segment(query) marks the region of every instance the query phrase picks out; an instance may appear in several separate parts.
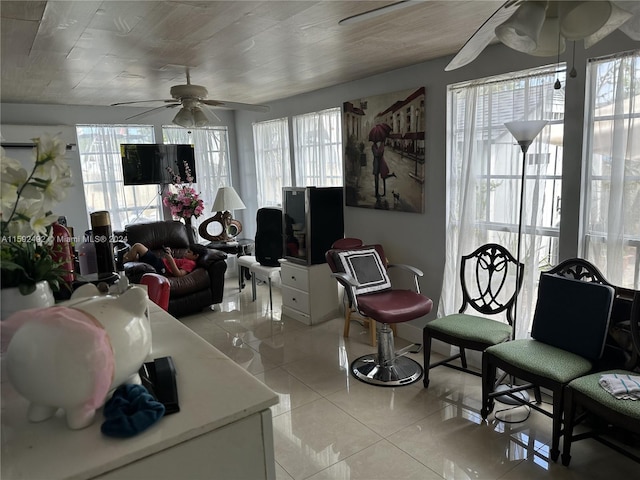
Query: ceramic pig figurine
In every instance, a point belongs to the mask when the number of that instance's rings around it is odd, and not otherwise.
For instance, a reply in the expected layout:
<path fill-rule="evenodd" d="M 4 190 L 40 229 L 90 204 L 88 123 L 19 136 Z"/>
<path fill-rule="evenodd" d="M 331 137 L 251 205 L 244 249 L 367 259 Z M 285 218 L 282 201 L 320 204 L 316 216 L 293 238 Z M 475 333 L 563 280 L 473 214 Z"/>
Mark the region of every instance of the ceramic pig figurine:
<path fill-rule="evenodd" d="M 4 361 L 10 381 L 20 394 L 29 400 L 28 419 L 34 422 L 46 420 L 55 414 L 58 408 L 65 410 L 68 427 L 74 429 L 83 428 L 91 424 L 95 416 L 95 411 L 103 405 L 109 392 L 124 383 L 141 383 L 137 373 L 151 349 L 151 336 L 147 305 L 147 293 L 141 288 L 133 286 L 120 295 L 101 295 L 95 286 L 88 284 L 76 290 L 70 300 L 53 307 L 26 310 L 15 314 L 2 322 L 3 336 L 9 331 L 10 338 Z"/>

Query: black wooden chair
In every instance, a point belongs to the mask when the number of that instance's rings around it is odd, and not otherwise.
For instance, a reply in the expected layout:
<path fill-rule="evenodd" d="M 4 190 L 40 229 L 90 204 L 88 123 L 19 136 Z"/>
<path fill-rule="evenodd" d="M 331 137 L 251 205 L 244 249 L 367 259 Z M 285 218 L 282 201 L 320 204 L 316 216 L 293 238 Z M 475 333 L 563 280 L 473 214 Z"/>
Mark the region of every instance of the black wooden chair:
<path fill-rule="evenodd" d="M 622 446 L 612 442 L 602 435 L 610 431 L 612 427 L 617 427 L 640 435 L 640 400 L 619 399 L 604 389 L 599 382 L 603 375 L 616 375 L 623 378 L 629 375 L 640 378 L 640 363 L 637 363 L 634 370 L 614 369 L 591 374 L 575 379 L 568 384 L 565 391 L 565 429 L 563 443 L 562 461 L 563 465 L 569 465 L 571 457 L 571 446 L 573 442 L 588 438 L 593 438 L 634 460 L 640 463 L 640 457 Z M 633 358 L 637 360 L 640 353 L 640 291 L 635 291 L 630 320 L 630 328 L 632 344 L 636 354 Z M 574 426 L 583 421 L 590 413 L 591 421 L 589 431 L 574 435 Z"/>
<path fill-rule="evenodd" d="M 521 287 L 524 275 L 524 266 L 521 262 L 519 269 L 517 261 L 508 250 L 497 244 L 490 243 L 480 247 L 470 254 L 462 257 L 460 272 L 460 279 L 463 297 L 463 303 L 458 313 L 445 316 L 429 322 L 423 330 L 424 359 L 425 371 L 423 382 L 425 389 L 429 384 L 429 370 L 440 365 L 481 376 L 479 372 L 468 369 L 465 349 L 483 352 L 488 347 L 508 340 L 512 337 L 513 309 L 516 297 Z M 432 338 L 458 347 L 460 352 L 434 363 L 430 363 Z M 506 322 L 465 313 L 467 306 L 485 315 L 497 315 L 506 311 Z M 451 363 L 459 358 L 461 365 Z"/>
<path fill-rule="evenodd" d="M 615 289 L 604 278 L 596 267 L 583 259 L 570 259 L 549 271 L 541 274 L 538 289 L 538 297 L 532 325 L 531 339 L 519 339 L 488 347 L 483 354 L 482 408 L 480 413 L 485 420 L 492 411 L 495 398 L 506 394 L 517 401 L 521 399 L 514 393 L 534 387 L 545 388 L 552 392 L 553 400 L 552 413 L 533 403 L 527 403 L 530 407 L 552 418 L 553 422 L 552 432 L 551 459 L 556 461 L 560 453 L 559 444 L 561 434 L 564 403 L 564 389 L 569 382 L 592 371 L 595 363 L 602 356 L 615 296 Z M 496 385 L 496 369 L 501 369 L 505 374 L 529 383 L 504 389 Z"/>

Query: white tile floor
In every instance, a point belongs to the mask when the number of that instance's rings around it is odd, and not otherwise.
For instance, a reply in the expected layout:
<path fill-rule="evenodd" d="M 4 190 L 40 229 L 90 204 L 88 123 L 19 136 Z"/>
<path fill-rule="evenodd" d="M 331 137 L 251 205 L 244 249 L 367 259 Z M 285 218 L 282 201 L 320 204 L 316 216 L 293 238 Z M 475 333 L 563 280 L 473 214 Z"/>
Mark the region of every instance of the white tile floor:
<path fill-rule="evenodd" d="M 358 324 L 352 324 L 350 339 L 342 338 L 343 319 L 339 318 L 311 327 L 280 315 L 280 290 L 274 286 L 274 312 L 269 314 L 267 285 L 258 285 L 258 300 L 252 303 L 250 285 L 238 293 L 237 278 L 227 278 L 223 303 L 211 311 L 181 318 L 182 322 L 278 393 L 281 402 L 272 408 L 277 479 L 281 480 L 300 479 L 506 479 L 599 479 L 640 478 L 640 465 L 592 440 L 581 441 L 572 446 L 571 467 L 548 461 L 548 450 L 551 438 L 551 419 L 534 411 L 525 422 L 505 423 L 492 416 L 484 423 L 479 415 L 481 392 L 480 378 L 442 367 L 432 370 L 429 390 L 422 388 L 422 381 L 398 388 L 375 387 L 360 382 L 348 374 L 350 361 L 374 350 L 368 343 L 368 332 Z M 526 413 L 523 406 L 498 415 L 504 420 L 520 420 Z M 422 364 L 422 354 L 411 356 Z M 400 338 L 395 346 L 404 346 Z"/>

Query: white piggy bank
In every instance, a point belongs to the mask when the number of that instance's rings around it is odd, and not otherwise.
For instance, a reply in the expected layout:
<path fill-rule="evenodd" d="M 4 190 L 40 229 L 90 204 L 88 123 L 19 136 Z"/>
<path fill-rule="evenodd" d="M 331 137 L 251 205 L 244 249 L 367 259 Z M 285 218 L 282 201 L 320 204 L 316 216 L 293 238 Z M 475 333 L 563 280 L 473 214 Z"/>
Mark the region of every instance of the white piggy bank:
<path fill-rule="evenodd" d="M 96 409 L 103 405 L 109 392 L 124 383 L 140 383 L 138 371 L 151 350 L 151 335 L 147 307 L 147 294 L 142 288 L 132 287 L 119 296 L 101 295 L 95 286 L 88 284 L 76 290 L 70 300 L 53 307 L 27 310 L 15 314 L 2 322 L 3 332 L 13 330 L 4 361 L 10 381 L 20 394 L 29 400 L 28 419 L 34 422 L 46 420 L 55 414 L 58 408 L 65 410 L 68 427 L 74 429 L 84 428 L 92 423 Z"/>

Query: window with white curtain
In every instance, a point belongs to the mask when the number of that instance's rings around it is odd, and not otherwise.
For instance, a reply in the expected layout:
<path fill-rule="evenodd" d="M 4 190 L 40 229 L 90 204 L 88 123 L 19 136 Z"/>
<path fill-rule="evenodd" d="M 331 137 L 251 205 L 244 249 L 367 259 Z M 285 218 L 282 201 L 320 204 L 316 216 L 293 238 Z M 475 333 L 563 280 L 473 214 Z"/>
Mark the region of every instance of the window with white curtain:
<path fill-rule="evenodd" d="M 640 289 L 640 49 L 604 58 L 593 59 L 588 63 L 585 121 L 586 140 L 584 153 L 585 175 L 583 219 L 584 228 L 583 255 L 600 268 L 607 279 L 613 284 L 634 289 Z"/>
<path fill-rule="evenodd" d="M 518 303 L 517 338 L 525 337 L 529 331 L 532 308 L 535 304 L 537 282 L 540 270 L 557 262 L 557 240 L 559 236 L 564 90 L 553 89 L 557 79 L 564 85 L 564 71 L 558 72 L 555 65 L 453 85 L 448 87 L 446 256 L 444 281 L 439 304 L 439 316 L 457 312 L 462 302 L 459 274 L 461 257 L 470 253 L 482 244 L 493 242 L 503 245 L 516 257 L 519 225 L 519 201 L 522 184 L 522 151 L 503 123 L 518 120 L 549 120 L 549 125 L 537 136 L 526 154 L 521 246 L 521 260 L 525 265 L 525 279 Z"/>
<path fill-rule="evenodd" d="M 110 213 L 112 229 L 117 230 L 123 229 L 128 224 L 144 221 L 154 221 L 163 219 L 163 213 L 158 185 L 125 186 L 123 181 L 120 143 L 155 143 L 154 128 L 150 125 L 77 125 L 78 148 L 80 157 L 83 184 L 87 208 L 91 212 L 105 210 Z"/>
<path fill-rule="evenodd" d="M 163 142 L 167 144 L 194 144 L 196 180 L 194 187 L 204 202 L 205 212 L 198 218 L 191 221 L 195 228 L 210 215 L 207 214 L 212 208 L 218 188 L 222 186 L 231 186 L 230 160 L 229 155 L 228 128 L 224 126 L 193 128 L 187 128 L 171 125 L 162 126 Z"/>
<path fill-rule="evenodd" d="M 259 208 L 282 206 L 282 187 L 292 185 L 290 162 L 289 131 L 288 117 L 268 121 L 255 123 L 253 125 L 254 147 L 256 167 L 257 189 L 257 204 Z"/>
<path fill-rule="evenodd" d="M 293 118 L 294 154 L 294 165 L 296 186 L 309 186 L 326 187 L 343 185 L 341 114 L 341 107 L 295 116 Z"/>

